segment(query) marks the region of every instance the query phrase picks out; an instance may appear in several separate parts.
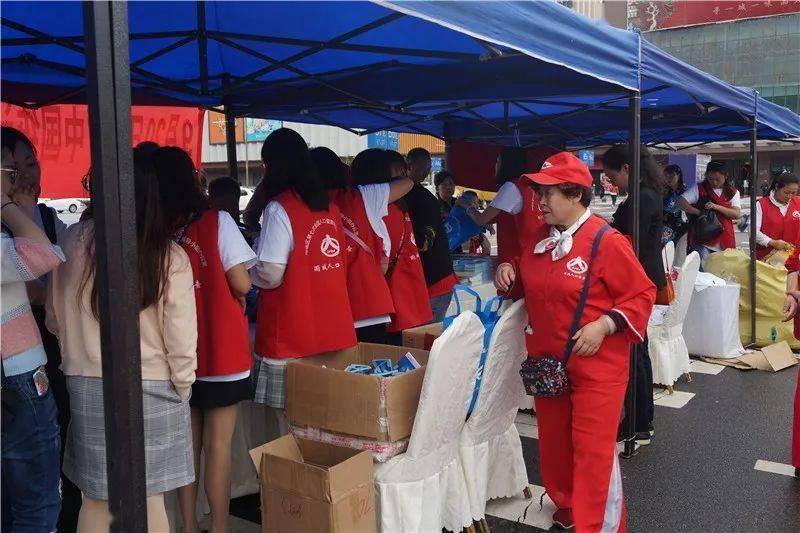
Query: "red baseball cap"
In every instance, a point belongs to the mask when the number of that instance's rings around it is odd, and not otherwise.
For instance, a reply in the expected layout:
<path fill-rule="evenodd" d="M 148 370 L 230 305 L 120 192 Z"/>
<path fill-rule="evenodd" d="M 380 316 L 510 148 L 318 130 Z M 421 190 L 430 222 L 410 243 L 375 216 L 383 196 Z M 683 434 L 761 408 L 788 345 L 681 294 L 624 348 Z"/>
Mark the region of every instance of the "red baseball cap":
<path fill-rule="evenodd" d="M 565 183 L 571 183 L 587 187 L 591 187 L 593 183 L 593 178 L 587 166 L 577 157 L 570 152 L 562 151 L 551 156 L 545 160 L 539 172 L 523 175 L 524 177 L 537 184 L 544 185 L 555 185 Z"/>

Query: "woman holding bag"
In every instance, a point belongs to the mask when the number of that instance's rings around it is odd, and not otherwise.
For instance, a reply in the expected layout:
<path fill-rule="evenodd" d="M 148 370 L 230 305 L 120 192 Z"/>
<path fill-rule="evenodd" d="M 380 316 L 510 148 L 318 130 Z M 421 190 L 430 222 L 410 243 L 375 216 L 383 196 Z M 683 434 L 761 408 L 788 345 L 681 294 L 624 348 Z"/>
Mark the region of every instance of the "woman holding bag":
<path fill-rule="evenodd" d="M 638 258 L 650 280 L 654 283 L 658 292 L 656 299 L 657 303 L 668 306 L 674 298 L 671 281 L 667 284 L 662 251 L 663 221 L 663 202 L 664 182 L 662 173 L 649 150 L 645 146 L 641 147 L 640 163 L 641 179 L 638 199 L 633 197 L 629 174 L 629 145 L 616 145 L 609 149 L 601 158 L 604 172 L 621 193 L 627 195 L 614 214 L 611 226 L 627 237 L 632 238 L 634 223 L 638 223 L 640 231 L 640 247 Z M 649 445 L 654 433 L 653 372 L 646 341 L 637 353 L 635 428 L 637 445 Z M 640 206 L 638 221 L 633 221 L 633 203 L 638 200 Z"/>
<path fill-rule="evenodd" d="M 714 237 L 704 240 L 700 239 L 690 231 L 690 246 L 699 253 L 703 267 L 706 260 L 711 253 L 736 247 L 735 232 L 733 221 L 741 217 L 741 197 L 739 192 L 733 185 L 729 184 L 724 162 L 713 160 L 708 163 L 705 174 L 705 181 L 687 190 L 678 201 L 678 206 L 687 214 L 697 216 L 702 214 L 704 210 L 710 210 L 716 213 L 722 228 L 721 233 Z"/>
<path fill-rule="evenodd" d="M 519 282 L 524 290 L 530 325 L 525 337 L 530 355 L 521 372 L 528 391 L 534 394 L 539 428 L 540 469 L 547 492 L 558 508 L 553 518 L 555 525 L 580 531 L 624 531 L 625 521 L 621 477 L 616 450 L 616 436 L 628 379 L 628 363 L 631 344 L 642 340 L 655 297 L 655 287 L 647 277 L 626 238 L 590 212 L 592 177 L 587 167 L 571 153 L 561 152 L 547 159 L 539 173 L 525 175 L 536 189 L 545 225 L 537 231 L 518 259 L 498 266 L 495 283 L 499 290 L 506 291 Z"/>

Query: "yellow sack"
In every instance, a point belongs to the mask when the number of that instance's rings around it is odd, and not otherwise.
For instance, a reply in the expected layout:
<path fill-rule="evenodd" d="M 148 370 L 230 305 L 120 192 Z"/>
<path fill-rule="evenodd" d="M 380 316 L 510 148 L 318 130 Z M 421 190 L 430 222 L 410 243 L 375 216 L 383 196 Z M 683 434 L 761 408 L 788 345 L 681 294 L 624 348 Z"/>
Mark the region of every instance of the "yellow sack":
<path fill-rule="evenodd" d="M 787 272 L 780 258 L 781 254 L 772 254 L 775 265 L 757 261 L 756 266 L 756 344 L 763 346 L 786 340 L 793 349 L 800 349 L 800 342 L 793 335 L 793 322 L 783 322 L 782 311 L 785 295 Z M 742 249 L 730 249 L 711 254 L 707 261 L 705 270 L 722 278 L 733 280 L 741 285 L 739 312 L 740 337 L 744 346 L 750 344 L 750 302 L 749 257 Z"/>

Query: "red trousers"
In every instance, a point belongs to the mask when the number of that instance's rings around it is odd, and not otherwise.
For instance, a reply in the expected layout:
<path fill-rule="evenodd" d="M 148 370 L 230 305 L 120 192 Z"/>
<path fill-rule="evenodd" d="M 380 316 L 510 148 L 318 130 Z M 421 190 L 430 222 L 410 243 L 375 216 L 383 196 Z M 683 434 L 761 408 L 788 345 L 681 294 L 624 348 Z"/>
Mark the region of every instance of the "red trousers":
<path fill-rule="evenodd" d="M 792 450 L 792 465 L 796 468 L 800 468 L 800 373 L 798 373 L 798 379 L 794 402 L 794 418 L 793 427 Z"/>
<path fill-rule="evenodd" d="M 577 532 L 625 532 L 626 519 L 622 488 L 622 480 L 616 448 L 616 440 L 627 383 L 627 369 L 623 367 L 624 381 L 617 379 L 615 383 L 599 382 L 582 372 L 569 372 L 572 392 L 558 397 L 535 399 L 539 435 L 540 469 L 546 491 L 559 509 L 572 508 Z M 569 363 L 570 370 L 584 362 L 576 356 Z"/>

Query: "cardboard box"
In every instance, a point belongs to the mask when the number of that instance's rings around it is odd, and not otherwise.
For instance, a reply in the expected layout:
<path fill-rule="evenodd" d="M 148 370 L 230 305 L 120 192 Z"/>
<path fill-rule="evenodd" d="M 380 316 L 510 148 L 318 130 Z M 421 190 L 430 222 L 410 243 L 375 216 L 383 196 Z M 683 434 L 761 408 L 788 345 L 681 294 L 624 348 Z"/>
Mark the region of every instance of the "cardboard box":
<path fill-rule="evenodd" d="M 402 332 L 402 344 L 407 347 L 426 350 L 430 350 L 433 342 L 437 338 L 443 333 L 443 323 L 439 322 L 408 329 Z"/>
<path fill-rule="evenodd" d="M 367 533 L 376 531 L 376 521 L 373 480 L 373 462 L 371 453 L 296 438 L 290 434 L 251 450 L 250 454 L 260 477 L 262 520 L 262 532 L 277 533 Z"/>
<path fill-rule="evenodd" d="M 319 428 L 334 432 L 392 442 L 404 439 L 410 436 L 417 409 L 429 352 L 405 347 L 361 343 L 353 348 L 292 361 L 287 365 L 286 382 L 286 408 L 289 421 L 293 425 Z M 411 352 L 422 368 L 387 378 L 345 372 L 344 368 L 353 363 L 370 364 L 373 359 L 390 358 L 395 364 L 406 352 Z M 381 405 L 381 388 L 385 388 L 385 403 Z"/>
<path fill-rule="evenodd" d="M 759 370 L 772 372 L 776 372 L 798 364 L 798 359 L 791 350 L 786 340 L 781 342 L 767 346 L 759 350 L 750 351 L 741 356 L 731 359 L 725 359 L 703 358 L 707 362 L 729 366 L 743 370 Z"/>

